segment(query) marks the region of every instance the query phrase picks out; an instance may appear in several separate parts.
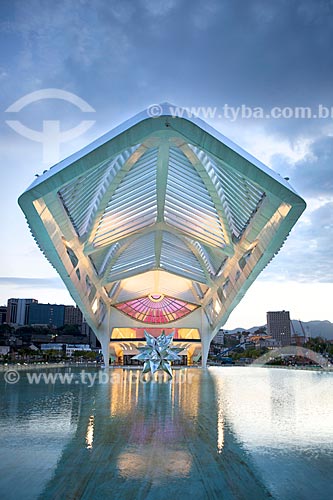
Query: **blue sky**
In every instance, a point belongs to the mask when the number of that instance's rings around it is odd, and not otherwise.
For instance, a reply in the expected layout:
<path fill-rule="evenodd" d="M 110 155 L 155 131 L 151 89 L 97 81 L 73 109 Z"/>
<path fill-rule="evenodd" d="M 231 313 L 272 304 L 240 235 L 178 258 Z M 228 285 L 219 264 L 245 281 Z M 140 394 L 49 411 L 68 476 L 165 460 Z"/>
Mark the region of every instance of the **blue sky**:
<path fill-rule="evenodd" d="M 44 168 L 42 145 L 23 137 L 9 127 L 6 121 L 16 119 L 31 129 L 41 130 L 43 120 L 60 120 L 62 130 L 70 129 L 82 120 L 82 113 L 73 104 L 49 99 L 31 104 L 17 114 L 5 110 L 18 99 L 34 91 L 50 88 L 70 91 L 83 99 L 96 110 L 88 119 L 95 119 L 95 124 L 81 136 L 61 145 L 60 156 L 64 158 L 151 104 L 166 101 L 182 106 L 210 106 L 222 110 L 222 105 L 260 107 L 269 112 L 272 107 L 308 106 L 315 111 L 319 105 L 333 107 L 333 66 L 332 62 L 333 30 L 333 1 L 324 0 L 252 0 L 204 0 L 118 0 L 60 0 L 56 2 L 37 0 L 2 0 L 0 10 L 1 58 L 0 62 L 1 114 L 0 126 L 2 227 L 0 273 L 0 302 L 4 304 L 9 296 L 34 297 L 42 301 L 71 303 L 71 299 L 62 284 L 33 241 L 17 203 L 18 196 Z M 333 320 L 333 310 L 331 306 L 333 271 L 332 259 L 333 197 L 333 119 L 238 119 L 234 121 L 216 116 L 207 120 L 210 124 L 281 174 L 290 177 L 291 184 L 307 200 L 308 208 L 280 253 L 252 287 L 227 324 L 230 328 L 264 323 L 266 309 L 290 309 L 293 318 Z"/>

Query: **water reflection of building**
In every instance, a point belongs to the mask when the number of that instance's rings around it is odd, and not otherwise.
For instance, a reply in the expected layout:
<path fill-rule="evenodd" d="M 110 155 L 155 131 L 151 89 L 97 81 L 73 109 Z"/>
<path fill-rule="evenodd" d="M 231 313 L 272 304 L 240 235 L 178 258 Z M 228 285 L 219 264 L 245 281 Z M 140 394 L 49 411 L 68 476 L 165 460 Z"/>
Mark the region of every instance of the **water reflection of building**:
<path fill-rule="evenodd" d="M 198 415 L 198 404 L 200 396 L 200 373 L 195 370 L 190 370 L 182 369 L 174 370 L 174 379 L 170 381 L 167 374 L 163 372 L 157 372 L 153 376 L 149 374 L 143 375 L 141 370 L 129 369 L 113 369 L 111 377 L 111 382 L 109 387 L 110 415 L 113 418 L 131 414 L 140 402 L 147 403 L 151 400 L 154 401 L 158 392 L 162 392 L 165 399 L 162 406 L 156 408 L 162 413 L 165 409 L 165 405 L 171 405 L 171 408 L 179 407 L 182 414 L 188 418 L 193 419 Z M 151 411 L 152 406 L 147 405 Z"/>
<path fill-rule="evenodd" d="M 223 422 L 232 429 L 238 439 L 248 448 L 255 448 L 269 445 L 273 447 L 279 442 L 286 442 L 291 441 L 295 428 L 295 405 L 296 397 L 294 381 L 299 376 L 297 372 L 293 372 L 273 369 L 236 367 L 231 370 L 224 370 L 211 368 L 212 374 L 216 388 L 218 414 L 223 413 Z"/>
<path fill-rule="evenodd" d="M 295 417 L 295 402 L 296 398 L 295 387 L 295 379 L 297 376 L 296 372 L 280 370 L 278 377 L 273 370 L 269 371 L 269 383 L 271 390 L 270 398 L 271 400 L 271 423 L 273 432 L 279 432 L 280 429 L 285 433 L 287 428 L 293 429 L 296 424 Z"/>
<path fill-rule="evenodd" d="M 170 380 L 162 374 L 153 379 L 147 374 L 143 380 L 138 369 L 119 368 L 110 370 L 110 382 L 82 388 L 80 414 L 75 435 L 64 451 L 52 479 L 47 485 L 41 496 L 45 500 L 56 498 L 168 498 L 175 495 L 187 498 L 193 490 L 196 498 L 245 498 L 248 493 L 258 500 L 268 498 L 263 487 L 250 469 L 243 452 L 224 424 L 224 399 L 220 397 L 209 372 L 194 368 L 174 370 L 174 379 Z M 98 377 L 104 377 L 107 373 L 100 371 Z"/>

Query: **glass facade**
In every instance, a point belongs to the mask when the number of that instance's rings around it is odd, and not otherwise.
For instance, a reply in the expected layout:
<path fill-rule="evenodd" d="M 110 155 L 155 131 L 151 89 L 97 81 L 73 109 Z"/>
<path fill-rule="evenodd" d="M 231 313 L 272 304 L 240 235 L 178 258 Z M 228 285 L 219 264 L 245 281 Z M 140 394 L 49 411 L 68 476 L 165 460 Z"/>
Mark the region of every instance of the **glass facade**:
<path fill-rule="evenodd" d="M 47 304 L 31 304 L 29 310 L 29 316 L 28 323 L 32 325 L 36 324 L 41 325 L 48 325 L 56 327 L 64 326 L 65 305 Z"/>

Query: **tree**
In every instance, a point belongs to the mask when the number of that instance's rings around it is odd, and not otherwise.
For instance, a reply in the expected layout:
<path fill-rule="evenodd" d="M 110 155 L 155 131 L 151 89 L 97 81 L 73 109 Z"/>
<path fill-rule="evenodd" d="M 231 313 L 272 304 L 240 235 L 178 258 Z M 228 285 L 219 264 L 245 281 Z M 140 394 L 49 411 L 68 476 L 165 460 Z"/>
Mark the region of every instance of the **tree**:
<path fill-rule="evenodd" d="M 6 323 L 0 325 L 0 335 L 3 334 L 10 334 L 14 332 L 14 328 L 8 324 Z"/>
<path fill-rule="evenodd" d="M 82 335 L 79 325 L 73 325 L 65 324 L 57 329 L 57 331 L 63 335 Z"/>

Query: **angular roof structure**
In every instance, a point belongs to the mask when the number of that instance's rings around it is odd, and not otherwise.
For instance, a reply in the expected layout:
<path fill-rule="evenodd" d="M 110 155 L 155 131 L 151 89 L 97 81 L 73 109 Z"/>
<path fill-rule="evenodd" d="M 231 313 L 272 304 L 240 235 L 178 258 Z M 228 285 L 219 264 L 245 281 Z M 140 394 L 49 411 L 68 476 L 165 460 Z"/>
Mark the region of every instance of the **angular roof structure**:
<path fill-rule="evenodd" d="M 199 119 L 172 117 L 169 105 L 163 104 L 160 117 L 152 118 L 144 111 L 44 173 L 21 195 L 19 202 L 39 247 L 59 274 L 103 346 L 104 358 L 108 357 L 109 342 L 112 329 L 165 323 L 170 327 L 198 328 L 201 336 L 204 363 L 207 356 L 209 343 L 258 275 L 280 249 L 293 226 L 305 208 L 305 202 L 285 180 Z"/>

